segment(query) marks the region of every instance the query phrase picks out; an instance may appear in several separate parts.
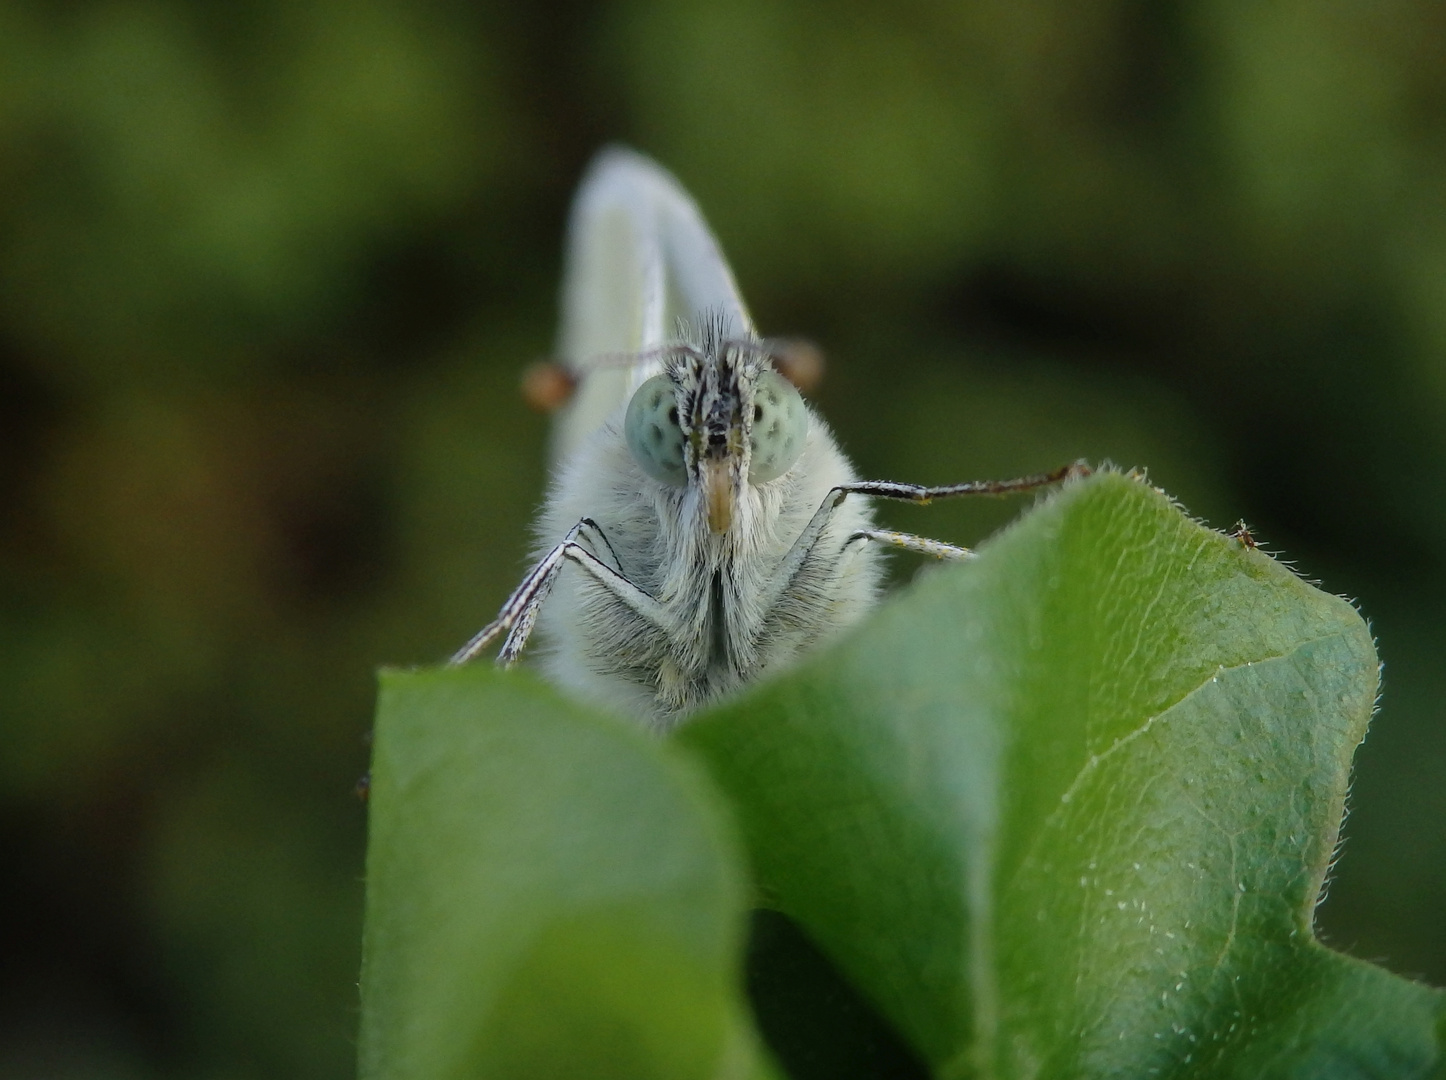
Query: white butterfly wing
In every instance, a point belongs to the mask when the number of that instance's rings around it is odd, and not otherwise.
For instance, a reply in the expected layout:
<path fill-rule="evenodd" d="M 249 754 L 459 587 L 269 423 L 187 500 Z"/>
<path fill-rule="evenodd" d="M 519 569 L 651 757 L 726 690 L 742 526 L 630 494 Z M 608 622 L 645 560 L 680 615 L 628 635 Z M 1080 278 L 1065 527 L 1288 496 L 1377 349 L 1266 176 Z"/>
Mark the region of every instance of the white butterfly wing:
<path fill-rule="evenodd" d="M 554 464 L 565 459 L 649 377 L 662 369 L 657 358 L 646 354 L 676 339 L 676 323 L 708 309 L 722 313 L 743 334 L 752 334 L 752 325 L 731 272 L 699 209 L 670 173 L 640 154 L 614 146 L 599 152 L 583 180 L 570 216 L 561 302 L 559 355 L 580 380 L 572 398 L 557 416 L 550 450 Z M 620 359 L 629 355 L 639 357 L 631 364 Z"/>

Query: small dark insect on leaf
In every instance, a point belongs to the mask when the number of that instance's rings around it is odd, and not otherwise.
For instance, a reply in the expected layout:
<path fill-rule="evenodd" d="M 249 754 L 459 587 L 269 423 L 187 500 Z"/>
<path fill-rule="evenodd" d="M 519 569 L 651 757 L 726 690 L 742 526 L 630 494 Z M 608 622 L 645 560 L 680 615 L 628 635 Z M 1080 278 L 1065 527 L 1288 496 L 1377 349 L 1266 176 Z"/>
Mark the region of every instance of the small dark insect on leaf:
<path fill-rule="evenodd" d="M 1255 537 L 1245 521 L 1241 519 L 1237 523 L 1235 527 L 1228 535 L 1239 542 L 1245 549 L 1256 549 L 1258 545 Z"/>
<path fill-rule="evenodd" d="M 354 793 L 358 799 L 363 803 L 368 802 L 369 798 L 371 778 L 369 772 L 363 774 L 357 779 L 354 789 Z"/>
<path fill-rule="evenodd" d="M 542 360 L 529 365 L 522 374 L 520 388 L 523 397 L 528 406 L 539 412 L 551 413 L 568 401 L 576 389 L 577 377 L 559 361 Z"/>

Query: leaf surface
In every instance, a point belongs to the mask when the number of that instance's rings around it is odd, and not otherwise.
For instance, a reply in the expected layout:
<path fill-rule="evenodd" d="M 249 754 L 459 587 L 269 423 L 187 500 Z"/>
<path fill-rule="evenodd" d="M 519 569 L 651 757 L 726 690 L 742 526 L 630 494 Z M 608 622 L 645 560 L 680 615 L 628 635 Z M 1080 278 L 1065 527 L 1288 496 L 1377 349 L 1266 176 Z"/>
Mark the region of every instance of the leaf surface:
<path fill-rule="evenodd" d="M 372 769 L 359 1071 L 364 1080 L 481 1077 L 729 1078 L 767 1075 L 742 1003 L 743 889 L 735 840 L 719 800 L 701 771 L 631 725 L 568 704 L 530 678 L 479 667 L 383 675 Z"/>
<path fill-rule="evenodd" d="M 701 756 L 734 804 L 762 896 L 806 929 L 944 1077 L 1204 1076 L 1415 1077 L 1439 1071 L 1442 994 L 1325 949 L 1312 938 L 1312 914 L 1338 838 L 1352 754 L 1364 735 L 1377 692 L 1377 663 L 1368 629 L 1348 603 L 1316 590 L 1264 554 L 1193 523 L 1155 489 L 1116 473 L 1065 488 L 1004 532 L 972 563 L 929 574 L 837 648 L 680 730 L 675 740 Z"/>

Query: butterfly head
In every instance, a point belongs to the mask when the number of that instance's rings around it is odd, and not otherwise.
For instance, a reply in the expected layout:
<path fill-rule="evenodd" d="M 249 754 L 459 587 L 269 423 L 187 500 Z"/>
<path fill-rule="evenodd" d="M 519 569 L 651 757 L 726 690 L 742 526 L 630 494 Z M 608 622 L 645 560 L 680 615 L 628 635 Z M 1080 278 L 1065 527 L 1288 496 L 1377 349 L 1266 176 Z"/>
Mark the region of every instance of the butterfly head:
<path fill-rule="evenodd" d="M 785 476 L 802 455 L 810 416 L 796 389 L 773 368 L 766 346 L 754 340 L 727 337 L 722 320 L 709 320 L 698 327 L 693 342 L 664 351 L 663 373 L 646 380 L 630 401 L 623 429 L 630 452 L 646 474 L 663 484 L 698 490 L 700 510 L 711 533 L 724 534 L 732 528 L 745 484 L 764 485 Z"/>

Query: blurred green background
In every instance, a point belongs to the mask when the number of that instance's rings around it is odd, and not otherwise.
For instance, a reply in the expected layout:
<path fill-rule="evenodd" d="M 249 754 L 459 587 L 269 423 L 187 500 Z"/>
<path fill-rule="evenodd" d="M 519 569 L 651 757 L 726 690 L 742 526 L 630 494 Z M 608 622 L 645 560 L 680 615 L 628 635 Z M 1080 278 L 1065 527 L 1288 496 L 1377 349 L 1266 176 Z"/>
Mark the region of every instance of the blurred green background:
<path fill-rule="evenodd" d="M 1019 473 L 1081 457 L 1139 466 L 1217 528 L 1246 517 L 1263 543 L 1370 617 L 1386 665 L 1383 707 L 1359 761 L 1345 846 L 1320 921 L 1327 941 L 1396 970 L 1446 985 L 1446 670 L 1446 65 L 1446 9 L 1425 0 L 1134 0 L 871 4 L 724 0 L 547 3 L 0 1 L 0 897 L 0 1076 L 344 1077 L 352 1073 L 365 812 L 350 790 L 364 767 L 376 665 L 437 662 L 488 619 L 518 577 L 543 482 L 546 421 L 521 406 L 517 373 L 550 348 L 566 204 L 589 156 L 607 140 L 630 142 L 677 172 L 713 221 L 763 331 L 817 339 L 831 360 L 818 403 L 866 476 L 936 482 Z M 1019 504 L 886 510 L 894 525 L 971 543 L 1017 512 Z"/>

